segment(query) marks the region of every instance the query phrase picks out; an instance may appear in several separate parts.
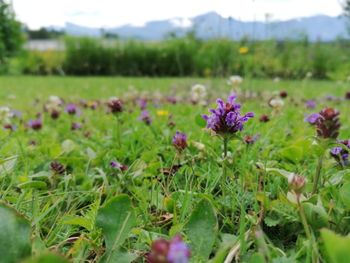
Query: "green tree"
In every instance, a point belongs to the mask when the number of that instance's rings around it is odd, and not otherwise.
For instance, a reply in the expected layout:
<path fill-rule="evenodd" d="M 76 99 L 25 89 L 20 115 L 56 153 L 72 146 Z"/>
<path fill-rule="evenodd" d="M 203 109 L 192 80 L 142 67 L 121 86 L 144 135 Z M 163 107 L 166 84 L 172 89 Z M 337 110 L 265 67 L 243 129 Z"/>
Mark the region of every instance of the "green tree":
<path fill-rule="evenodd" d="M 16 54 L 20 50 L 23 43 L 23 37 L 22 32 L 21 23 L 16 20 L 15 15 L 13 11 L 12 6 L 8 1 L 4 0 L 0 0 L 0 69 L 5 65 L 8 58 Z"/>

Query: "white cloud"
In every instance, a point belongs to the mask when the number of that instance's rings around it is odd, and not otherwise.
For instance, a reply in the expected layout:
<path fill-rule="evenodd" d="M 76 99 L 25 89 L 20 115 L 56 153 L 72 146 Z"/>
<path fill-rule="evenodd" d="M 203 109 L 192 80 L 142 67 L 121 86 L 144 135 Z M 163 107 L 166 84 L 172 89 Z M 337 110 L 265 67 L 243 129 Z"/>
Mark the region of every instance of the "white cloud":
<path fill-rule="evenodd" d="M 62 25 L 66 22 L 71 22 L 83 25 L 96 27 L 115 26 L 126 24 L 136 24 L 141 25 L 148 21 L 166 19 L 177 17 L 185 18 L 189 18 L 206 12 L 215 11 L 226 17 L 231 16 L 238 19 L 245 20 L 264 20 L 267 13 L 271 15 L 272 19 L 278 19 L 283 20 L 295 17 L 307 16 L 317 14 L 326 14 L 334 16 L 341 13 L 341 7 L 338 0 L 125 0 L 13 0 L 14 8 L 19 19 L 31 27 L 35 28 L 46 25 Z"/>

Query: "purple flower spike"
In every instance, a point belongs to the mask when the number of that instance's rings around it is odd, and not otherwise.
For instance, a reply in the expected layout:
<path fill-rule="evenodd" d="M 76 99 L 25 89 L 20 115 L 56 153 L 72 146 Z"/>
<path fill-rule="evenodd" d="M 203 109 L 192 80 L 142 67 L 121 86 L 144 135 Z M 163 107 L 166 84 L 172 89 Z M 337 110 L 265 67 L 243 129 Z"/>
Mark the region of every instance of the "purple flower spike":
<path fill-rule="evenodd" d="M 310 115 L 305 118 L 305 122 L 307 122 L 311 124 L 314 124 L 321 118 L 323 117 L 318 113 L 314 113 Z"/>
<path fill-rule="evenodd" d="M 38 119 L 32 120 L 29 121 L 28 124 L 29 127 L 34 130 L 40 130 L 42 127 L 42 121 L 39 117 Z"/>
<path fill-rule="evenodd" d="M 349 164 L 350 143 L 350 140 L 342 140 L 344 141 L 339 141 L 339 143 L 344 145 L 343 147 L 339 146 L 335 147 L 330 150 L 330 155 L 342 166 L 348 166 Z"/>
<path fill-rule="evenodd" d="M 316 108 L 316 102 L 313 100 L 308 100 L 307 102 L 306 100 L 305 107 L 308 109 L 312 109 Z"/>
<path fill-rule="evenodd" d="M 66 112 L 71 115 L 73 115 L 77 114 L 78 109 L 76 105 L 74 104 L 68 104 L 66 107 Z"/>
<path fill-rule="evenodd" d="M 180 133 L 182 132 L 177 131 L 175 135 L 173 137 L 172 142 L 174 146 L 177 150 L 181 152 L 183 150 L 187 147 L 187 137 L 185 133 Z"/>
<path fill-rule="evenodd" d="M 140 117 L 139 115 L 139 120 L 143 121 L 146 125 L 150 125 L 152 121 L 148 111 L 147 110 L 143 110 L 145 111 L 142 111 Z"/>
<path fill-rule="evenodd" d="M 319 112 L 320 113 L 315 113 L 310 115 L 305 118 L 305 121 L 316 127 L 317 135 L 318 137 L 327 139 L 332 138 L 330 139 L 335 139 L 338 137 L 339 133 L 340 126 L 341 126 L 339 118 L 339 111 L 336 110 L 332 108 L 324 108 L 324 109 Z"/>
<path fill-rule="evenodd" d="M 228 97 L 227 104 L 221 99 L 217 99 L 217 108 L 209 110 L 212 115 L 201 115 L 207 122 L 207 128 L 212 129 L 216 134 L 223 135 L 231 135 L 237 132 L 242 130 L 245 122 L 254 117 L 254 113 L 250 112 L 242 116 L 240 111 L 241 105 L 235 102 L 236 96 L 233 94 Z"/>
<path fill-rule="evenodd" d="M 116 161 L 111 161 L 110 164 L 111 167 L 116 169 L 120 169 L 122 171 L 126 171 L 128 168 L 128 166 L 120 163 Z"/>
<path fill-rule="evenodd" d="M 142 98 L 138 100 L 138 104 L 141 110 L 145 110 L 147 106 L 147 99 Z"/>

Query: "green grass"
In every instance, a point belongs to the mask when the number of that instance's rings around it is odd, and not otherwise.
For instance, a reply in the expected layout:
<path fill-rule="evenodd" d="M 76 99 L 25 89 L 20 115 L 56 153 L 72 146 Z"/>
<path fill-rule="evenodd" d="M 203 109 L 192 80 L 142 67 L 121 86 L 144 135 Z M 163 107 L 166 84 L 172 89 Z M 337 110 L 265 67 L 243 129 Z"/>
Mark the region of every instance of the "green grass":
<path fill-rule="evenodd" d="M 0 77 L 0 104 L 22 112 L 22 118 L 10 120 L 18 128 L 13 132 L 0 130 L 0 194 L 3 201 L 25 216 L 31 225 L 32 255 L 39 255 L 48 250 L 56 252 L 76 262 L 112 261 L 133 258 L 137 262 L 143 262 L 143 256 L 150 248 L 150 243 L 160 237 L 170 238 L 179 232 L 192 249 L 192 262 L 207 262 L 209 257 L 215 262 L 223 262 L 231 248 L 241 247 L 237 253 L 244 262 L 304 262 L 333 257 L 334 252 L 325 249 L 330 241 L 320 237 L 320 230 L 324 227 L 344 236 L 350 233 L 350 209 L 349 198 L 350 170 L 340 166 L 328 153 L 330 145 L 322 147 L 314 140 L 315 129 L 303 121 L 305 115 L 318 111 L 327 106 L 339 109 L 342 124 L 339 139 L 350 139 L 350 101 L 344 99 L 345 92 L 349 91 L 349 84 L 308 80 L 300 81 L 244 80 L 239 98 L 243 105 L 242 112 L 254 111 L 256 116 L 246 124 L 239 138 L 258 135 L 257 141 L 251 146 L 240 140 L 229 140 L 227 159 L 222 159 L 222 140 L 205 130 L 199 116 L 208 113 L 208 107 L 214 107 L 216 97 L 226 99 L 230 89 L 225 79 L 129 78 L 18 77 Z M 53 121 L 47 112 L 43 112 L 43 106 L 50 95 L 61 96 L 66 103 L 78 103 L 83 99 L 100 103 L 95 110 L 79 106 L 81 114 L 73 117 L 62 111 L 59 119 Z M 298 204 L 293 202 L 283 170 L 302 175 L 308 180 L 303 194 L 305 198 L 302 206 L 306 216 L 306 228 L 302 223 Z M 190 87 L 195 83 L 205 84 L 208 89 L 210 104 L 207 108 L 189 103 Z M 157 99 L 156 103 L 149 102 L 148 108 L 153 122 L 149 127 L 137 119 L 141 109 L 132 101 L 141 97 Z M 124 99 L 124 111 L 116 116 L 106 113 L 106 101 L 111 95 Z M 170 140 L 177 130 L 187 133 L 189 147 L 178 155 Z M 313 180 L 321 151 L 326 151 L 321 176 L 321 185 L 317 194 L 311 194 Z M 288 95 L 281 110 L 277 111 L 268 106 L 268 101 L 282 90 L 287 91 Z M 43 113 L 43 128 L 38 131 L 30 130 L 25 124 L 39 112 Z M 64 174 L 55 174 L 49 166 L 54 161 L 58 161 L 66 168 Z M 129 166 L 125 172 L 109 166 L 113 160 Z M 318 103 L 315 110 L 306 109 L 304 105 L 306 99 L 313 99 Z M 179 102 L 174 105 L 165 101 L 167 95 L 177 96 Z M 71 122 L 83 123 L 82 130 L 71 131 Z M 262 114 L 270 115 L 271 120 L 266 123 L 258 122 Z M 256 162 L 267 168 L 277 168 L 272 172 L 257 169 Z M 19 249 L 10 239 L 7 251 Z M 172 176 L 168 173 L 179 163 L 179 168 Z M 337 100 L 325 100 L 326 95 L 337 96 Z M 200 150 L 196 143 L 202 143 L 205 147 Z M 170 121 L 175 123 L 175 127 L 168 126 Z M 0 234 L 0 245 L 5 237 Z M 0 221 L 7 222 L 0 214 Z M 113 205 L 120 208 L 117 213 Z M 137 91 L 131 91 L 130 85 Z M 311 237 L 305 234 L 310 231 Z"/>

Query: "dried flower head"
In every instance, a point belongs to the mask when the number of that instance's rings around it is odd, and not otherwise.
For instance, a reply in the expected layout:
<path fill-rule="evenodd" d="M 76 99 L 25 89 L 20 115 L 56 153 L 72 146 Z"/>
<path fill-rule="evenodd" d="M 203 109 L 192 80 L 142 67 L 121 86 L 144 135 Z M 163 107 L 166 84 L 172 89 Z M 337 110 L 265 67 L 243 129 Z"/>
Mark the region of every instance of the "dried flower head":
<path fill-rule="evenodd" d="M 36 130 L 40 130 L 42 127 L 43 126 L 41 118 L 36 118 L 38 119 L 30 120 L 29 119 L 28 125 L 31 129 Z"/>
<path fill-rule="evenodd" d="M 152 121 L 151 117 L 150 116 L 148 111 L 147 110 L 143 110 L 141 113 L 140 117 L 139 115 L 139 120 L 144 122 L 146 125 L 150 125 Z"/>
<path fill-rule="evenodd" d="M 261 115 L 259 119 L 260 122 L 264 122 L 265 123 L 270 121 L 270 117 L 268 115 L 264 114 L 265 115 Z"/>
<path fill-rule="evenodd" d="M 348 92 L 346 92 L 345 97 L 345 99 L 350 100 L 350 91 Z"/>
<path fill-rule="evenodd" d="M 248 121 L 250 118 L 254 117 L 254 113 L 250 112 L 242 116 L 240 112 L 241 105 L 235 102 L 236 98 L 236 95 L 231 95 L 226 103 L 221 99 L 217 100 L 217 109 L 210 109 L 211 115 L 205 115 L 201 116 L 207 121 L 207 128 L 212 129 L 216 134 L 224 136 L 232 135 L 243 129 L 244 123 Z"/>
<path fill-rule="evenodd" d="M 280 94 L 279 94 L 281 98 L 285 98 L 288 97 L 288 93 L 285 91 L 281 91 Z"/>
<path fill-rule="evenodd" d="M 306 178 L 300 175 L 295 174 L 291 174 L 288 179 L 288 182 L 290 187 L 294 192 L 298 194 L 302 193 L 303 190 L 307 181 Z"/>
<path fill-rule="evenodd" d="M 310 115 L 305 118 L 305 121 L 308 122 L 316 127 L 316 129 L 318 137 L 335 139 L 337 138 L 339 134 L 339 130 L 341 125 L 339 119 L 339 111 L 336 110 L 332 108 L 324 108 L 324 109 L 319 112 L 320 113 L 315 113 Z"/>
<path fill-rule="evenodd" d="M 53 161 L 50 163 L 50 167 L 53 172 L 57 174 L 64 174 L 65 170 L 66 170 L 65 166 L 57 161 Z"/>

